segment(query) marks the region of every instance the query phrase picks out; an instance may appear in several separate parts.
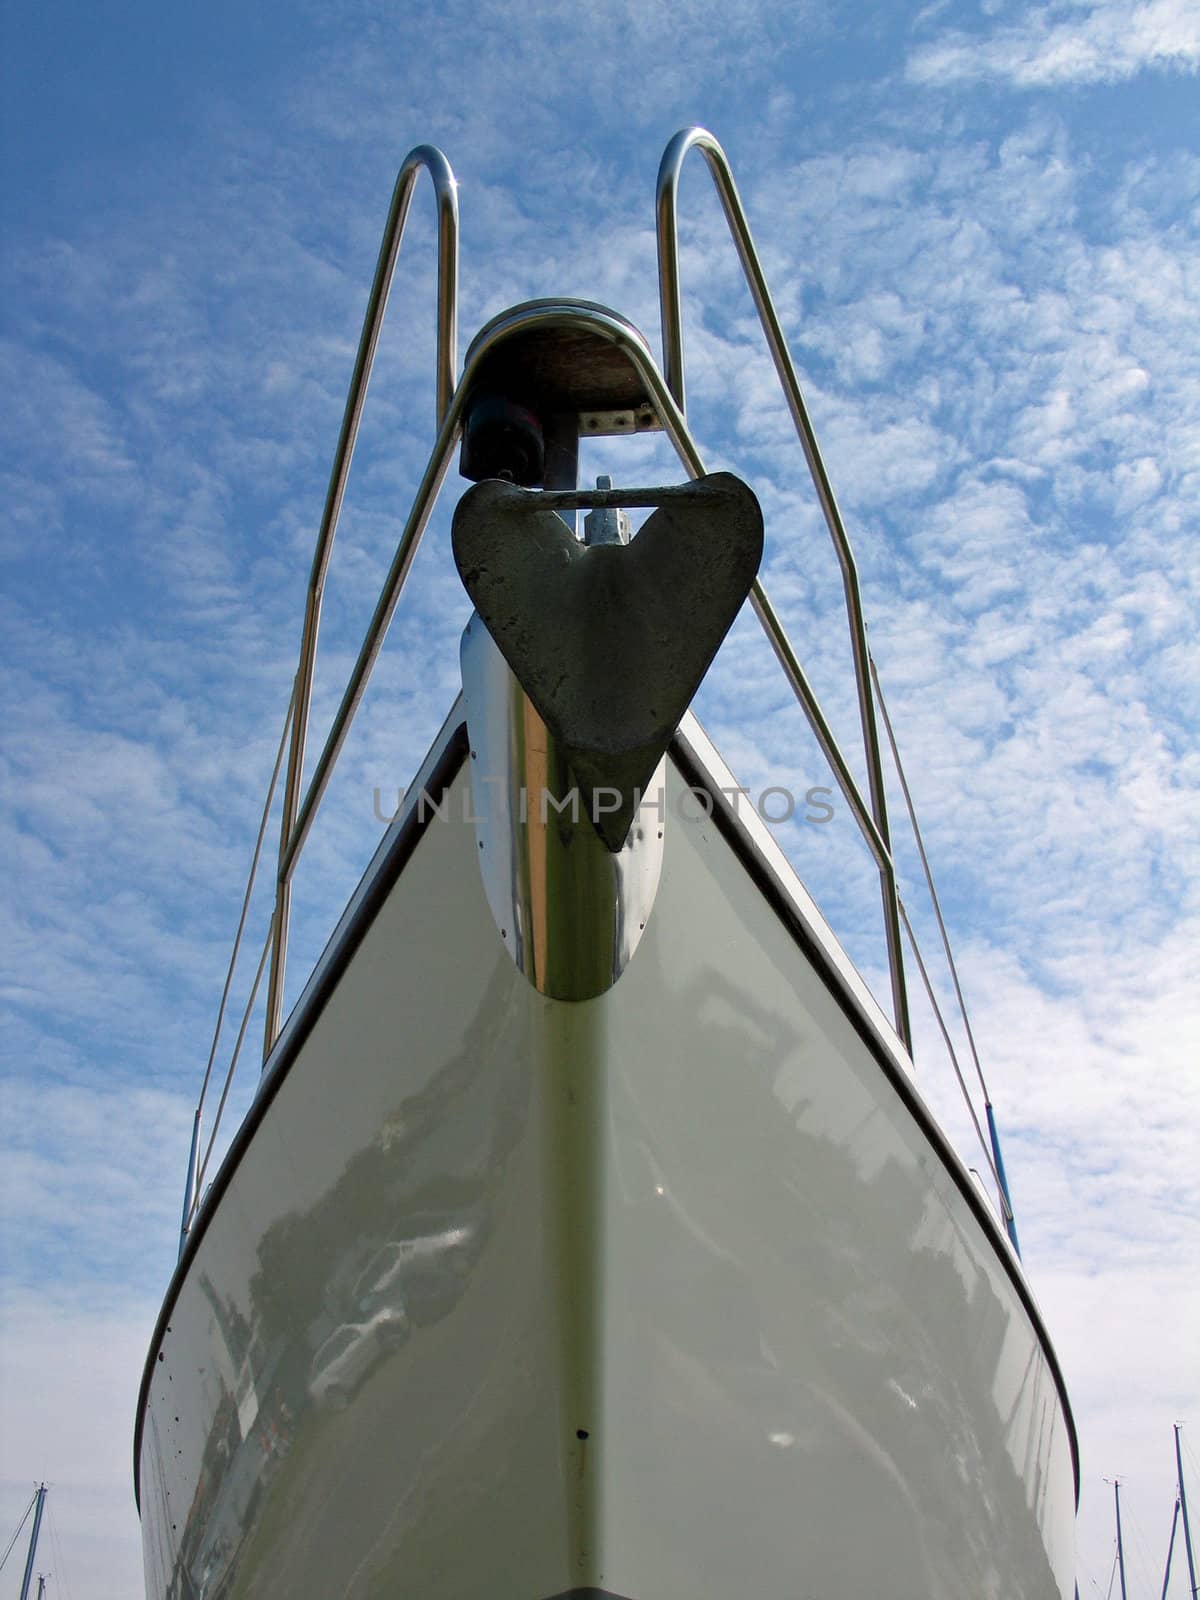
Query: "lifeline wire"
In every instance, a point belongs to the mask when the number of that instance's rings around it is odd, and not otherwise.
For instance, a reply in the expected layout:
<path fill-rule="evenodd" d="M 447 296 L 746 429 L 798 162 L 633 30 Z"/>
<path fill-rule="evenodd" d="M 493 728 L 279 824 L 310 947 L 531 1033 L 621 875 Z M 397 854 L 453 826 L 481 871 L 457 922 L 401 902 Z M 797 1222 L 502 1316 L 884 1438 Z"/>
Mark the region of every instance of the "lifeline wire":
<path fill-rule="evenodd" d="M 204 1108 L 232 982 L 238 959 L 270 812 L 277 785 L 294 708 L 296 691 L 293 683 L 253 853 L 234 942 L 229 961 L 209 1054 L 196 1110 L 197 1121 L 195 1138 L 199 1139 L 199 1120 Z M 215 1125 L 201 1168 L 196 1177 L 194 1193 L 190 1196 L 184 1226 L 188 1229 L 195 1214 L 201 1189 L 201 1180 L 215 1139 L 216 1129 Z M 217 1116 L 218 1124 L 224 1105 L 245 1027 L 244 1023 L 226 1081 Z M 259 979 L 255 981 L 255 995 Z"/>
<path fill-rule="evenodd" d="M 877 667 L 873 655 L 869 654 L 868 663 L 886 734 L 918 850 L 970 1049 L 975 1069 L 986 1104 L 992 1104 L 975 1043 L 957 970 L 914 806 L 881 686 Z"/>
<path fill-rule="evenodd" d="M 5 1551 L 3 1558 L 0 1558 L 0 1570 L 4 1566 L 27 1520 L 37 1498 L 38 1491 L 36 1489 Z"/>
<path fill-rule="evenodd" d="M 961 1091 L 990 1170 L 996 1182 L 1002 1205 L 1007 1215 L 1011 1214 L 996 1164 L 980 1124 L 963 1076 L 943 1015 L 935 994 L 903 901 L 898 898 L 898 908 L 930 1003 L 942 1034 Z"/>
<path fill-rule="evenodd" d="M 295 702 L 295 684 L 289 700 L 254 849 L 238 925 L 220 1003 L 211 1047 L 199 1099 L 199 1108 L 203 1107 L 215 1058 L 231 985 L 239 953 L 270 811 L 278 780 Z"/>
<path fill-rule="evenodd" d="M 208 1145 L 195 1181 L 195 1197 L 192 1214 L 198 1206 L 203 1190 L 203 1181 L 215 1143 L 247 1028 L 257 997 L 268 955 L 272 946 L 272 935 L 269 933 L 261 955 L 246 1006 L 223 1088 Z"/>

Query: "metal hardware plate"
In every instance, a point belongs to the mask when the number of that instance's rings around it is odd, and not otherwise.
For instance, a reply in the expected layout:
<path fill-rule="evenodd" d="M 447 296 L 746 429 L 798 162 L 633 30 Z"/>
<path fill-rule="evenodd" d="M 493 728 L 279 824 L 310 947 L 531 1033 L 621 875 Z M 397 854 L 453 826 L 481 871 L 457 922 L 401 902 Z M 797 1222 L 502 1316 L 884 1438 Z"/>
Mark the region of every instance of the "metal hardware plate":
<path fill-rule="evenodd" d="M 653 407 L 646 402 L 633 407 L 614 410 L 586 410 L 579 414 L 578 424 L 580 437 L 612 436 L 652 431 L 662 431 L 662 425 Z"/>
<path fill-rule="evenodd" d="M 591 819 L 610 850 L 620 850 L 645 788 L 753 583 L 763 547 L 762 514 L 753 492 L 733 474 L 718 473 L 681 485 L 639 490 L 532 491 L 491 479 L 465 493 L 454 514 L 452 540 L 459 573 L 493 639 L 568 760 L 588 802 Z M 658 507 L 629 545 L 582 545 L 555 513 L 570 506 L 611 507 L 640 502 Z M 600 794 L 618 796 L 617 806 L 597 805 Z"/>

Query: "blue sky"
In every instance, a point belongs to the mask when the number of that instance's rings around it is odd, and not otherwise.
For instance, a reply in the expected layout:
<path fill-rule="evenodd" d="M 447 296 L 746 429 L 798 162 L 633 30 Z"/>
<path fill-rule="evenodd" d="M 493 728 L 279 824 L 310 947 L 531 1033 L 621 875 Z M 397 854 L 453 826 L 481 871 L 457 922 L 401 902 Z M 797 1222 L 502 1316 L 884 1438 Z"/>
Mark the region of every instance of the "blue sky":
<path fill-rule="evenodd" d="M 139 1367 L 170 1265 L 191 1113 L 296 652 L 307 565 L 394 170 L 416 142 L 442 145 L 462 185 L 462 344 L 489 313 L 537 293 L 574 293 L 614 304 L 658 340 L 652 192 L 660 150 L 681 124 L 711 126 L 732 160 L 862 571 L 871 635 L 962 963 L 975 1029 L 1003 1127 L 1027 1263 L 1067 1372 L 1083 1444 L 1080 1593 L 1105 1592 L 1111 1559 L 1110 1475 L 1124 1475 L 1131 1581 L 1158 1593 L 1173 1493 L 1170 1424 L 1182 1416 L 1200 1433 L 1196 948 L 1200 947 L 1196 504 L 1200 503 L 1199 8 L 1186 0 L 851 8 L 745 0 L 576 5 L 479 0 L 429 8 L 312 2 L 285 7 L 48 4 L 2 11 L 3 329 L 0 855 L 5 862 L 0 1533 L 15 1527 L 36 1476 L 54 1483 L 63 1592 L 114 1600 L 140 1591 L 129 1447 Z M 690 421 L 708 461 L 752 480 L 767 512 L 767 584 L 849 752 L 856 747 L 839 579 L 707 178 L 698 159 L 681 188 Z M 464 604 L 438 515 L 300 873 L 293 975 L 312 960 L 377 835 L 371 790 L 405 784 L 454 694 Z M 332 714 L 432 439 L 433 205 L 418 191 L 342 524 L 324 616 L 316 724 Z M 700 713 L 743 781 L 808 787 L 827 774 L 752 619 L 741 619 L 701 694 Z M 881 952 L 869 863 L 843 807 L 830 825 L 780 835 L 864 971 L 879 983 Z M 921 1084 L 969 1152 L 969 1131 L 928 1014 L 917 1016 Z M 678 476 L 664 449 L 645 439 L 590 463 L 625 480 Z M 910 903 L 920 905 L 912 851 L 900 850 Z"/>

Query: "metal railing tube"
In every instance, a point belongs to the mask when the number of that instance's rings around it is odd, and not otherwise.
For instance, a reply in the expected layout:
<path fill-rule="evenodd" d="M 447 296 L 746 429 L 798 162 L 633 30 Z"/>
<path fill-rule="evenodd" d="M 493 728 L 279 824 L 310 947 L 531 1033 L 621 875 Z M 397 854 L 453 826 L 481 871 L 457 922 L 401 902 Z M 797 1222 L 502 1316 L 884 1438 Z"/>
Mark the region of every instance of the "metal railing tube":
<path fill-rule="evenodd" d="M 881 755 L 868 670 L 868 650 L 857 568 L 843 522 L 830 484 L 727 158 L 717 139 L 704 128 L 693 127 L 679 131 L 667 145 L 659 170 L 656 201 L 664 366 L 667 382 L 682 412 L 686 412 L 676 194 L 683 161 L 693 147 L 701 152 L 711 173 L 801 445 L 842 571 L 872 811 L 876 827 L 890 860 L 890 838 Z M 894 869 L 881 866 L 881 889 L 895 1019 L 898 1031 L 911 1054 L 911 1029 L 904 978 L 902 938 Z"/>
<path fill-rule="evenodd" d="M 465 387 L 461 385 L 447 412 L 400 539 L 357 658 L 281 858 L 280 878 L 290 880 L 297 856 L 304 843 L 380 651 L 400 595 L 451 460 L 460 430 Z"/>
<path fill-rule="evenodd" d="M 751 603 L 788 681 L 804 711 L 812 731 L 841 788 L 881 874 L 894 886 L 894 868 L 890 850 L 868 808 L 802 667 L 760 581 L 756 578 L 751 594 Z M 910 1040 L 904 1042 L 911 1049 Z"/>
<path fill-rule="evenodd" d="M 705 466 L 688 431 L 685 420 L 647 350 L 617 321 L 598 309 L 582 311 L 577 305 L 558 307 L 552 302 L 495 323 L 477 343 L 444 419 L 362 645 L 302 803 L 298 804 L 294 825 L 281 854 L 279 882 L 288 885 L 382 644 L 451 458 L 474 373 L 504 339 L 534 323 L 546 326 L 586 322 L 590 329 L 619 346 L 638 371 L 667 434 L 689 474 L 694 478 L 705 475 Z M 844 759 L 815 694 L 760 583 L 756 580 L 750 599 L 881 872 L 895 877 L 890 853 Z"/>
<path fill-rule="evenodd" d="M 756 579 L 750 594 L 751 603 L 790 685 L 800 704 L 881 872 L 895 878 L 890 850 L 860 792 L 815 694 L 760 581 Z M 523 312 L 519 325 L 525 327 L 534 319 L 547 326 L 557 321 L 586 322 L 593 332 L 603 333 L 619 346 L 636 367 L 659 418 L 684 467 L 694 479 L 705 475 L 706 469 L 687 428 L 685 416 L 644 347 L 600 309 L 558 308 L 548 302 L 535 313 Z M 480 359 L 518 325 L 516 319 L 511 323 L 498 322 L 472 356 L 472 372 Z M 467 388 L 470 374 L 465 372 L 461 389 Z"/>
<path fill-rule="evenodd" d="M 367 307 L 333 463 L 310 576 L 294 694 L 295 704 L 280 832 L 280 861 L 272 926 L 272 947 L 266 1011 L 264 1061 L 281 1027 L 290 907 L 290 874 L 284 863 L 295 858 L 291 845 L 299 807 L 323 589 L 362 412 L 413 192 L 422 167 L 429 172 L 434 186 L 438 212 L 438 259 L 437 406 L 439 426 L 444 420 L 452 402 L 457 355 L 458 219 L 457 184 L 446 156 L 433 146 L 421 145 L 410 152 L 398 172 Z"/>

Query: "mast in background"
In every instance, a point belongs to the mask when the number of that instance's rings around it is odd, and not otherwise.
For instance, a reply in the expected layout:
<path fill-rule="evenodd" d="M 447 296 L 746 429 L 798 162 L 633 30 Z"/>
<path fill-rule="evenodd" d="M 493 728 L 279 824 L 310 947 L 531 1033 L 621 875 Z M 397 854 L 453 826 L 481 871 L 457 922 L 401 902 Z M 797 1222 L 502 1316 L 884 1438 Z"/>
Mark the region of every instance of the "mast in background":
<path fill-rule="evenodd" d="M 1117 1543 L 1117 1564 L 1120 1576 L 1120 1590 L 1121 1600 L 1128 1600 L 1126 1584 L 1121 1516 L 1119 1488 L 1121 1481 L 1115 1477 L 1112 1481 L 1114 1492 Z"/>
<path fill-rule="evenodd" d="M 1181 1454 L 1181 1423 L 1175 1423 L 1174 1430 L 1177 1468 L 1178 1508 L 1182 1518 L 1192 1600 L 1197 1600 L 1197 1582 L 1187 1505 Z M 1174 1537 L 1174 1524 L 1173 1522 L 1172 1541 Z M 1169 1572 L 1169 1556 L 1168 1558 L 1168 1576 Z"/>
<path fill-rule="evenodd" d="M 48 1488 L 43 1481 L 38 1488 L 35 1499 L 34 1517 L 29 1546 L 20 1593 L 20 1600 L 28 1600 L 30 1586 L 32 1579 L 40 1527 Z M 42 1591 L 39 1587 L 39 1597 Z"/>
<path fill-rule="evenodd" d="M 1178 1525 L 1180 1509 L 1180 1502 L 1177 1494 L 1174 1504 L 1173 1518 L 1160 1600 L 1166 1600 L 1175 1540 Z"/>

